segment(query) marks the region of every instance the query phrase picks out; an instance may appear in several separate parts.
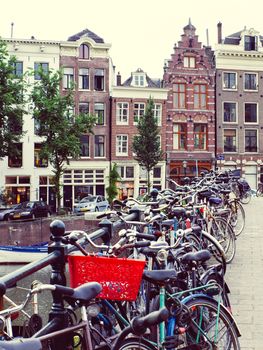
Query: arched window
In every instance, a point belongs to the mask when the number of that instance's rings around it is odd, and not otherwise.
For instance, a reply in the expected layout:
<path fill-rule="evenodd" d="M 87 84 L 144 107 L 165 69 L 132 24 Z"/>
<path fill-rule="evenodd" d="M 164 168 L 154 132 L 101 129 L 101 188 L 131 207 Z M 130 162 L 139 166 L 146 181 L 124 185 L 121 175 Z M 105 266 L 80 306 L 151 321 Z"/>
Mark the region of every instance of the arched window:
<path fill-rule="evenodd" d="M 82 59 L 89 59 L 89 46 L 85 44 L 81 44 L 79 48 L 79 58 Z"/>

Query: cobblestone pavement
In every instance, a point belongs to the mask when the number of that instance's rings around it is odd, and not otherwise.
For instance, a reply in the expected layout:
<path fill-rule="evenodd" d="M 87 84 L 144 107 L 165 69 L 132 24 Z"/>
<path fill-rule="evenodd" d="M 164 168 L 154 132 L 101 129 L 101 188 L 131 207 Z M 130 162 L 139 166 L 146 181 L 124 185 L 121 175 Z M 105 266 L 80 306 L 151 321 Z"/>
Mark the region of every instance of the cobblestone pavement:
<path fill-rule="evenodd" d="M 246 213 L 246 224 L 245 229 L 237 239 L 237 248 L 236 255 L 233 262 L 227 267 L 226 279 L 229 285 L 231 293 L 230 298 L 235 319 L 236 319 L 242 335 L 240 339 L 241 350 L 263 350 L 263 198 L 253 197 L 250 203 L 244 206 Z"/>

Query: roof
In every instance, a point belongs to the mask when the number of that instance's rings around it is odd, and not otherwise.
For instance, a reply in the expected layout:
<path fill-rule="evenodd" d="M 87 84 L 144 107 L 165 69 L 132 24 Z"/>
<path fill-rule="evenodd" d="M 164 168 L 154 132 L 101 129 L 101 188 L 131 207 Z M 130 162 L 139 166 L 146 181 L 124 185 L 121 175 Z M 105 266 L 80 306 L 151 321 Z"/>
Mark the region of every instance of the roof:
<path fill-rule="evenodd" d="M 98 36 L 98 35 L 91 31 L 87 29 L 85 29 L 80 32 L 69 37 L 68 40 L 69 41 L 76 41 L 80 39 L 80 38 L 84 38 L 87 37 L 93 40 L 97 43 L 104 43 L 104 39 Z"/>
<path fill-rule="evenodd" d="M 243 31 L 238 31 L 240 32 L 237 32 L 228 36 L 224 39 L 224 44 L 236 45 L 240 45 L 239 44 L 241 37 L 241 32 Z"/>
<path fill-rule="evenodd" d="M 161 80 L 159 79 L 152 79 L 146 74 L 147 87 L 157 88 L 161 88 L 162 87 L 161 84 Z M 122 85 L 123 86 L 131 86 L 132 81 L 133 77 L 132 76 L 128 78 Z"/>
<path fill-rule="evenodd" d="M 192 25 L 191 20 L 189 17 L 189 23 L 182 29 L 187 30 L 196 30 L 196 28 Z"/>

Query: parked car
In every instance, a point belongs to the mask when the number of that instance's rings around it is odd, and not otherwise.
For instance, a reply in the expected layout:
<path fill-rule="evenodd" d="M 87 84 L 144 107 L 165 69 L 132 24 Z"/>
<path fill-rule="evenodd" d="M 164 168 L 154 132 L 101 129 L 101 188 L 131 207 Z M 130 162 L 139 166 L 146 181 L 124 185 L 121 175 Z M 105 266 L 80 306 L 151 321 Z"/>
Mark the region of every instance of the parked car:
<path fill-rule="evenodd" d="M 29 201 L 21 203 L 21 206 L 12 211 L 9 215 L 9 220 L 13 220 L 34 219 L 40 217 L 48 217 L 51 215 L 51 211 L 49 207 L 45 202 L 41 201 Z"/>
<path fill-rule="evenodd" d="M 76 213 L 93 212 L 99 211 L 103 211 L 109 208 L 109 203 L 103 196 L 99 195 L 93 196 L 92 194 L 81 199 L 79 203 L 78 202 L 74 208 L 74 212 Z"/>
<path fill-rule="evenodd" d="M 9 220 L 9 217 L 10 213 L 14 211 L 14 210 L 19 208 L 20 206 L 21 208 L 21 202 L 20 204 L 16 204 L 11 206 L 11 207 L 4 209 L 0 211 L 0 221 L 5 221 Z"/>

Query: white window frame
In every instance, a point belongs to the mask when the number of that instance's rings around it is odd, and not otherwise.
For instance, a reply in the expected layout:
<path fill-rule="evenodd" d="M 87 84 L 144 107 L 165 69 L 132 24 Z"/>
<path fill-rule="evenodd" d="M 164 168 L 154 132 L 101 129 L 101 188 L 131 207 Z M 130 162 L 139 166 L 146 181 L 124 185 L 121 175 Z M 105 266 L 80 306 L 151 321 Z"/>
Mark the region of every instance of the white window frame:
<path fill-rule="evenodd" d="M 136 110 L 140 111 L 139 112 L 139 114 L 137 115 L 138 119 L 139 122 L 139 118 L 141 117 L 140 113 L 141 114 L 140 112 L 143 111 L 143 114 L 142 115 L 146 114 L 145 113 L 145 103 L 143 102 L 135 102 L 133 106 L 134 113 L 135 111 Z M 139 106 L 139 108 L 138 109 L 135 109 L 135 105 L 138 104 Z M 136 125 L 138 124 L 138 122 L 137 123 L 134 119 L 133 122 L 133 124 Z M 134 118 L 135 118 L 135 114 L 134 114 Z M 142 107 L 143 105 L 143 109 Z"/>
<path fill-rule="evenodd" d="M 236 128 L 231 128 L 225 127 L 227 128 L 223 128 L 223 135 L 222 133 L 223 142 L 222 142 L 224 153 L 238 153 L 238 129 Z M 227 130 L 235 130 L 236 134 L 236 151 L 225 151 L 224 148 L 224 134 L 225 136 L 224 131 Z"/>
<path fill-rule="evenodd" d="M 222 122 L 228 124 L 238 124 L 238 103 L 235 101 L 223 101 L 222 104 Z M 224 104 L 226 103 L 231 103 L 235 104 L 236 108 L 236 121 L 225 121 L 224 116 Z"/>
<path fill-rule="evenodd" d="M 252 154 L 259 153 L 259 139 L 258 134 L 259 136 L 258 129 L 245 128 L 244 131 L 244 153 L 247 154 Z M 245 140 L 246 136 L 246 131 L 256 131 L 257 143 L 257 151 L 255 152 L 256 151 L 250 152 L 248 152 L 245 150 L 246 146 Z"/>
<path fill-rule="evenodd" d="M 243 77 L 243 85 L 244 91 L 249 92 L 258 92 L 258 73 L 254 72 L 244 72 Z M 254 89 L 246 89 L 245 86 L 245 76 L 247 75 L 255 75 L 256 77 L 256 88 Z"/>
<path fill-rule="evenodd" d="M 66 90 L 72 88 L 74 83 L 74 68 L 72 67 L 64 67 L 63 70 L 63 89 Z"/>
<path fill-rule="evenodd" d="M 128 125 L 129 123 L 129 103 L 127 102 L 117 102 L 116 107 L 116 124 L 119 125 Z M 127 121 L 124 120 L 123 110 L 127 109 Z M 127 105 L 127 108 L 122 107 L 125 105 Z"/>
<path fill-rule="evenodd" d="M 79 90 L 83 90 L 85 91 L 90 90 L 90 78 L 89 69 L 87 68 L 79 68 L 78 82 L 79 86 Z M 88 87 L 87 89 L 82 87 L 83 85 L 83 81 L 86 76 L 88 77 Z M 87 74 L 80 74 L 82 73 L 84 72 L 82 71 L 87 71 Z"/>
<path fill-rule="evenodd" d="M 157 120 L 157 125 L 160 126 L 162 125 L 162 104 L 160 103 L 154 103 L 154 107 L 153 110 L 154 116 Z"/>
<path fill-rule="evenodd" d="M 126 134 L 120 134 L 116 135 L 116 156 L 128 156 L 128 135 Z M 125 139 L 126 137 L 126 141 Z M 125 145 L 126 142 L 126 146 Z M 125 149 L 126 148 L 126 151 Z"/>
<path fill-rule="evenodd" d="M 196 68 L 196 57 L 192 56 L 184 56 L 183 63 L 185 68 Z"/>
<path fill-rule="evenodd" d="M 235 91 L 237 91 L 238 86 L 237 85 L 237 72 L 231 71 L 223 71 L 222 74 L 222 90 Z M 224 75 L 226 74 L 234 74 L 235 76 L 235 87 L 233 88 L 225 87 L 224 84 Z"/>

